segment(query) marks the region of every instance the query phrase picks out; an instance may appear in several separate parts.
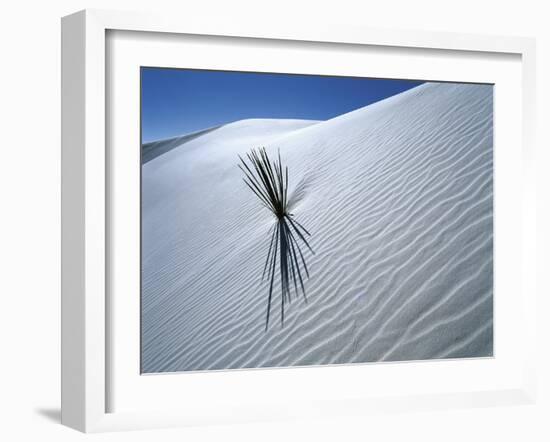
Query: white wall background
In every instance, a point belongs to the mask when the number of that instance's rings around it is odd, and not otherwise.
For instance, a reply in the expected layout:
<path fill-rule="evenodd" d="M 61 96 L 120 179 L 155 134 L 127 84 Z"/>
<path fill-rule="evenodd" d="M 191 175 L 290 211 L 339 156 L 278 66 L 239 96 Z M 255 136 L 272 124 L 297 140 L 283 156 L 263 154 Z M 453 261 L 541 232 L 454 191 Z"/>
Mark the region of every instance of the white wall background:
<path fill-rule="evenodd" d="M 398 1 L 339 0 L 334 2 L 295 0 L 254 1 L 242 0 L 219 1 L 213 0 L 182 1 L 156 0 L 56 0 L 52 1 L 18 0 L 0 5 L 0 205 L 2 209 L 0 217 L 0 439 L 5 441 L 34 440 L 70 441 L 90 438 L 100 441 L 194 440 L 323 440 L 472 440 L 527 441 L 550 440 L 548 421 L 550 414 L 550 328 L 547 321 L 550 314 L 550 289 L 543 262 L 550 263 L 548 250 L 550 225 L 549 194 L 550 140 L 546 130 L 550 122 L 550 26 L 544 1 L 526 0 L 513 2 L 469 0 L 446 2 L 436 0 Z M 533 406 L 369 416 L 361 420 L 350 419 L 175 430 L 167 430 L 86 436 L 59 425 L 60 285 L 60 17 L 83 8 L 100 8 L 166 11 L 181 14 L 215 15 L 230 20 L 233 15 L 253 20 L 285 21 L 290 17 L 297 21 L 359 24 L 366 26 L 534 36 L 538 44 L 538 139 L 539 203 L 539 275 L 545 278 L 539 310 L 540 396 L 538 404 Z"/>

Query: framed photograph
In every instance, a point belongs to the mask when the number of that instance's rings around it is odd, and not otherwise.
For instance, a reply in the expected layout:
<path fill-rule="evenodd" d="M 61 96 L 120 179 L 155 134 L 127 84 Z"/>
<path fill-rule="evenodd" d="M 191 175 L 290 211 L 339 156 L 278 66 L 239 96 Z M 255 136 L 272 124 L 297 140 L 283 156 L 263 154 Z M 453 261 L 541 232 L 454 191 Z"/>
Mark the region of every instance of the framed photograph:
<path fill-rule="evenodd" d="M 85 10 L 62 19 L 63 50 L 62 422 L 86 432 L 392 411 L 530 403 L 535 396 L 534 347 L 536 296 L 531 252 L 534 246 L 534 178 L 530 175 L 534 137 L 534 43 L 531 39 L 313 26 L 298 28 L 231 23 L 222 26 L 137 14 Z"/>

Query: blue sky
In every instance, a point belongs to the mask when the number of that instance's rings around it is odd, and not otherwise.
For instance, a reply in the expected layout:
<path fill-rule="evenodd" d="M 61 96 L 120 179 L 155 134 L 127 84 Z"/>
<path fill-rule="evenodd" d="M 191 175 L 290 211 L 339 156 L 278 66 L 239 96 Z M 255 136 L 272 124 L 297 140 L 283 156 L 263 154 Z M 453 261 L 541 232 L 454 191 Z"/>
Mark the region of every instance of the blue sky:
<path fill-rule="evenodd" d="M 282 118 L 326 120 L 404 91 L 423 83 L 419 81 L 320 76 L 235 72 L 155 68 L 141 68 L 142 94 L 142 142 L 146 142 L 181 135 L 247 118 Z"/>

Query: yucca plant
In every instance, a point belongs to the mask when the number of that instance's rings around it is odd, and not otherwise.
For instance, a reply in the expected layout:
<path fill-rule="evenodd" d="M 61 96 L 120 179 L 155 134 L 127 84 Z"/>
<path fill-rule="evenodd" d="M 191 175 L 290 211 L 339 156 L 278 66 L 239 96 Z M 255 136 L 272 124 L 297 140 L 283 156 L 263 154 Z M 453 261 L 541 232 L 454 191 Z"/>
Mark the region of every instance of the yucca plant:
<path fill-rule="evenodd" d="M 271 161 L 264 147 L 257 150 L 253 149 L 246 155 L 248 162 L 239 156 L 241 162 L 239 166 L 245 175 L 243 180 L 265 208 L 272 212 L 275 218 L 275 222 L 270 231 L 270 242 L 262 276 L 263 281 L 267 275 L 269 282 L 269 289 L 265 328 L 267 332 L 270 317 L 271 303 L 276 275 L 277 263 L 279 268 L 281 291 L 281 326 L 284 326 L 284 315 L 285 303 L 291 303 L 291 287 L 294 287 L 295 296 L 298 296 L 299 287 L 306 303 L 307 298 L 302 275 L 302 269 L 309 279 L 309 271 L 300 244 L 305 245 L 310 252 L 315 254 L 306 238 L 311 235 L 296 219 L 294 215 L 289 212 L 288 195 L 288 167 L 282 165 L 280 151 L 276 161 Z"/>

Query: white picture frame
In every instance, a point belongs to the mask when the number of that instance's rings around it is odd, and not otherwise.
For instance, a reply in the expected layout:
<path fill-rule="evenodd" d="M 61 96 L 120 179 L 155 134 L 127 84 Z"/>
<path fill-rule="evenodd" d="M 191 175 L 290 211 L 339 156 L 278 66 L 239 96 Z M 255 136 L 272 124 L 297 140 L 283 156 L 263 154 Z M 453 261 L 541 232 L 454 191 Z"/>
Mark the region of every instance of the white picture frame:
<path fill-rule="evenodd" d="M 315 416 L 368 413 L 373 410 L 392 411 L 530 403 L 536 399 L 534 339 L 527 340 L 521 359 L 521 382 L 516 379 L 505 387 L 448 393 L 409 394 L 405 392 L 383 396 L 350 398 L 336 394 L 306 405 L 294 402 L 255 407 L 253 403 L 234 403 L 235 408 L 226 414 L 200 410 L 192 416 L 184 411 L 109 411 L 108 397 L 111 387 L 109 369 L 113 355 L 107 338 L 112 317 L 108 300 L 109 280 L 107 272 L 109 257 L 107 244 L 112 240 L 107 224 L 112 201 L 109 193 L 106 121 L 108 117 L 106 70 L 107 62 L 106 36 L 109 31 L 132 31 L 168 34 L 233 37 L 291 42 L 330 43 L 410 49 L 420 48 L 444 51 L 469 51 L 482 58 L 486 54 L 513 54 L 521 58 L 521 120 L 516 123 L 521 129 L 521 148 L 517 149 L 522 163 L 517 165 L 517 178 L 521 183 L 520 207 L 521 223 L 514 232 L 520 238 L 521 286 L 517 307 L 523 314 L 516 320 L 527 336 L 534 336 L 537 295 L 535 281 L 535 179 L 534 168 L 535 40 L 525 38 L 382 30 L 314 25 L 299 27 L 283 24 L 234 22 L 220 23 L 136 13 L 88 10 L 62 18 L 62 351 L 62 424 L 86 432 L 192 425 L 225 422 L 241 422 Z M 255 382 L 263 383 L 270 372 L 265 371 Z M 286 370 L 284 376 L 292 376 L 293 370 Z M 217 372 L 218 379 L 229 375 Z M 169 376 L 162 381 L 169 385 Z"/>

